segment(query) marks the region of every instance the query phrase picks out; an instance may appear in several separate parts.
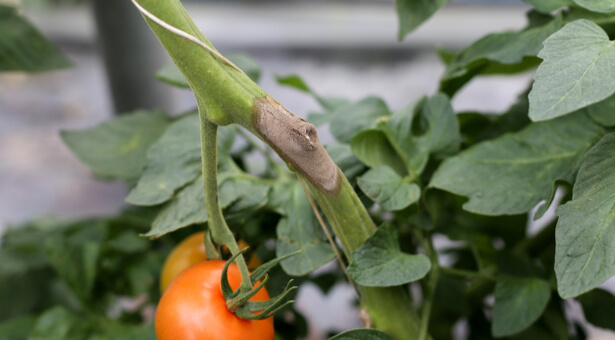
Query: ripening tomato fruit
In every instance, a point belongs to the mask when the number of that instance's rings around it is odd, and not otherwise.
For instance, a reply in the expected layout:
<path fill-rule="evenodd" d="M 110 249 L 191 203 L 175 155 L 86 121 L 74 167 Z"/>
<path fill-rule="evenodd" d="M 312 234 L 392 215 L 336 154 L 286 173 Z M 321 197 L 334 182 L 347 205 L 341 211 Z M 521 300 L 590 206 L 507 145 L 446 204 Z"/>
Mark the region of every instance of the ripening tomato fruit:
<path fill-rule="evenodd" d="M 193 265 L 207 260 L 204 241 L 205 232 L 198 232 L 188 237 L 176 246 L 166 259 L 161 272 L 160 285 L 160 291 L 163 293 L 175 277 L 188 268 Z"/>
<path fill-rule="evenodd" d="M 253 321 L 241 319 L 227 309 L 225 300 L 222 294 L 220 281 L 223 267 L 225 262 L 221 260 L 212 260 L 199 263 L 182 272 L 169 286 L 162 297 L 157 307 L 155 318 L 155 329 L 157 340 L 273 340 L 275 336 L 272 317 L 264 320 Z M 237 289 L 242 281 L 238 266 L 233 263 L 228 268 L 228 279 L 232 289 Z M 264 287 L 250 301 L 263 301 L 270 298 Z"/>
<path fill-rule="evenodd" d="M 198 232 L 186 238 L 176 246 L 166 259 L 161 272 L 160 283 L 160 292 L 163 293 L 175 277 L 188 268 L 193 265 L 207 260 L 204 240 L 205 232 Z M 262 264 L 259 257 L 254 253 L 250 258 L 248 262 L 248 268 L 253 269 L 258 267 Z M 238 243 L 240 250 L 248 246 L 245 241 L 241 240 Z"/>

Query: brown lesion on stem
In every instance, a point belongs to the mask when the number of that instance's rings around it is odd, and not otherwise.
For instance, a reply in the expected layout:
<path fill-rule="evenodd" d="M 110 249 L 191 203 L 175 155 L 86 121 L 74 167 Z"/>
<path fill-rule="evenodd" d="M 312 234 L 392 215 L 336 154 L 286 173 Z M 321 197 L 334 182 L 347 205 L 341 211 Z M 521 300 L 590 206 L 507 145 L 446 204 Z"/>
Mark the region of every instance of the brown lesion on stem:
<path fill-rule="evenodd" d="M 320 141 L 315 126 L 300 118 L 270 97 L 256 99 L 253 106 L 252 119 L 253 126 L 262 137 L 266 143 L 276 151 L 280 157 L 303 175 L 325 193 L 334 195 L 339 191 L 340 183 L 338 168 L 328 155 Z"/>

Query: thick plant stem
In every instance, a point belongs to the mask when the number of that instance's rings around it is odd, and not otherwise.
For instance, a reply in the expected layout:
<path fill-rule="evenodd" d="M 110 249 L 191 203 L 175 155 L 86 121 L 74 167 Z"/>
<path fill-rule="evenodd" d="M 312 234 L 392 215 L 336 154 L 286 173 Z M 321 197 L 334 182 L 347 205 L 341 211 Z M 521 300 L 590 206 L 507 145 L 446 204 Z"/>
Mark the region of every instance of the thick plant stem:
<path fill-rule="evenodd" d="M 328 219 L 348 258 L 375 231 L 375 227 L 367 211 L 340 170 L 332 161 L 319 141 L 315 127 L 294 115 L 270 97 L 244 74 L 237 70 L 208 50 L 167 30 L 146 17 L 148 23 L 190 85 L 197 100 L 203 129 L 210 128 L 207 124 L 225 125 L 233 123 L 240 125 L 265 142 L 293 169 L 307 182 L 316 200 Z M 400 340 L 417 338 L 420 326 L 418 317 L 412 306 L 408 293 L 404 287 L 392 287 L 382 288 L 360 287 L 362 298 L 361 303 L 369 315 L 371 325 L 388 333 Z M 213 49 L 213 47 L 196 27 L 178 0 L 137 0 L 139 4 L 151 14 L 168 24 L 197 38 Z M 211 213 L 207 212 L 211 220 L 217 212 Z"/>
<path fill-rule="evenodd" d="M 200 124 L 202 164 L 204 185 L 206 212 L 208 216 L 208 226 L 213 238 L 214 242 L 228 247 L 232 255 L 237 255 L 240 251 L 238 245 L 231 231 L 225 221 L 219 204 L 217 178 L 217 126 L 209 121 L 200 113 Z M 242 254 L 235 259 L 240 270 L 242 281 L 239 289 L 243 291 L 248 291 L 252 289 L 252 284 L 246 262 Z"/>

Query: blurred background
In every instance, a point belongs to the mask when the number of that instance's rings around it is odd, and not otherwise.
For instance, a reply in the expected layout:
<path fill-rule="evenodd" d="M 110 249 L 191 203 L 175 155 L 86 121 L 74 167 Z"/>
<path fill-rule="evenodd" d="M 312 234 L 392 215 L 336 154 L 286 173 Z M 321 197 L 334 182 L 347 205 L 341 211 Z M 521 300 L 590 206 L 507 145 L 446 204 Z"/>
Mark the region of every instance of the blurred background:
<path fill-rule="evenodd" d="M 137 11 L 128 0 L 21 0 L 24 14 L 34 25 L 57 45 L 74 64 L 72 68 L 40 74 L 0 73 L 0 230 L 40 216 L 75 217 L 113 214 L 121 209 L 127 190 L 122 183 L 95 181 L 89 172 L 63 144 L 57 132 L 91 127 L 118 114 L 140 108 L 161 108 L 172 115 L 194 108 L 195 104 L 191 91 L 177 89 L 157 81 L 153 74 L 160 68 L 171 63 Z M 290 110 L 303 117 L 319 106 L 313 98 L 277 83 L 274 77 L 296 74 L 302 77 L 315 93 L 345 97 L 354 100 L 370 95 L 382 97 L 394 112 L 423 95 L 435 93 L 444 68 L 435 49 L 460 49 L 487 33 L 522 28 L 526 23 L 525 13 L 529 8 L 520 0 L 453 0 L 426 23 L 401 42 L 397 40 L 397 19 L 393 0 L 243 0 L 183 0 L 187 10 L 204 33 L 221 52 L 244 52 L 256 59 L 262 67 L 261 86 Z M 453 99 L 455 111 L 503 112 L 531 82 L 532 73 L 517 76 L 483 77 L 470 83 Z M 316 327 L 314 332 L 341 329 L 359 324 L 351 307 L 339 309 L 352 294 L 341 291 L 326 299 L 308 287 L 299 294 L 311 294 L 311 304 L 303 309 L 305 314 Z M 338 308 L 335 321 L 309 311 Z M 615 339 L 615 335 L 592 328 L 591 339 Z M 326 128 L 318 132 L 325 143 L 329 138 Z M 4 3 L 16 3 L 16 0 L 0 0 Z"/>

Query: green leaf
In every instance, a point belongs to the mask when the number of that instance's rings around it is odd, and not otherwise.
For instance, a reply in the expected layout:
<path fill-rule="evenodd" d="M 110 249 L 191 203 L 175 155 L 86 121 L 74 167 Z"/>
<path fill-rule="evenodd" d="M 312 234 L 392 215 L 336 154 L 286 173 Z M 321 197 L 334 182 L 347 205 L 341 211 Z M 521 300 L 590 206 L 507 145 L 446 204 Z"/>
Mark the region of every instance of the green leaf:
<path fill-rule="evenodd" d="M 498 337 L 509 336 L 524 330 L 534 323 L 544 311 L 550 299 L 550 287 L 548 282 L 542 279 L 526 278 L 500 277 L 497 281 L 495 289 L 495 302 L 493 310 L 493 317 L 492 332 L 493 336 Z"/>
<path fill-rule="evenodd" d="M 60 69 L 72 65 L 55 46 L 18 13 L 16 8 L 0 4 L 0 71 L 14 71 L 39 72 Z"/>
<path fill-rule="evenodd" d="M 393 337 L 381 331 L 374 329 L 352 329 L 354 330 L 349 330 L 338 334 L 328 339 L 330 340 L 393 340 Z"/>
<path fill-rule="evenodd" d="M 590 117 L 596 122 L 604 126 L 611 127 L 615 126 L 615 94 L 602 101 L 587 107 L 587 111 Z"/>
<path fill-rule="evenodd" d="M 241 53 L 230 53 L 225 55 L 225 57 L 241 69 L 251 79 L 255 82 L 258 82 L 261 72 L 258 62 L 248 55 Z M 161 81 L 180 88 L 190 88 L 190 86 L 179 70 L 176 65 L 173 64 L 162 67 L 155 75 L 156 78 Z"/>
<path fill-rule="evenodd" d="M 87 324 L 83 322 L 64 308 L 59 306 L 57 306 L 43 313 L 37 320 L 27 339 L 28 340 L 60 340 L 64 339 L 79 340 L 83 340 L 87 339 L 88 335 L 86 331 Z"/>
<path fill-rule="evenodd" d="M 333 136 L 339 141 L 343 143 L 350 143 L 353 137 L 364 130 L 376 127 L 379 119 L 390 115 L 389 110 L 385 103 L 382 99 L 375 97 L 368 97 L 356 103 L 349 104 L 342 107 L 335 111 L 334 115 L 330 123 L 330 130 Z"/>
<path fill-rule="evenodd" d="M 401 251 L 398 241 L 398 233 L 394 225 L 385 224 L 377 229 L 375 233 L 367 239 L 365 243 L 354 251 L 352 255 L 352 260 L 346 271 L 351 278 L 359 285 L 371 287 L 382 287 L 395 286 L 419 280 L 425 276 L 431 268 L 431 263 L 427 257 L 421 254 L 417 255 L 406 254 Z"/>
<path fill-rule="evenodd" d="M 403 209 L 416 202 L 420 196 L 420 187 L 414 183 L 410 183 L 406 180 L 402 178 L 389 167 L 385 165 L 373 168 L 358 179 L 358 185 L 365 194 L 381 206 L 385 211 L 394 211 Z"/>
<path fill-rule="evenodd" d="M 615 191 L 615 158 L 612 153 L 615 148 L 615 133 L 608 133 L 586 154 L 574 185 L 572 200 L 557 209 L 556 213 L 559 217 L 556 228 L 555 270 L 557 278 L 559 294 L 564 298 L 568 298 L 577 296 L 596 287 L 615 274 L 615 240 Z"/>
<path fill-rule="evenodd" d="M 449 0 L 396 0 L 396 7 L 399 20 L 399 26 L 398 39 L 402 40 L 407 34 L 411 32 L 428 19 L 438 10 L 449 2 Z"/>
<path fill-rule="evenodd" d="M 611 293 L 605 290 L 596 288 L 578 297 L 577 299 L 581 304 L 586 320 L 593 325 L 598 327 L 615 331 L 615 318 L 612 317 L 615 315 L 615 296 Z"/>
<path fill-rule="evenodd" d="M 128 203 L 147 206 L 160 204 L 172 198 L 176 191 L 192 181 L 201 173 L 200 126 L 198 115 L 191 114 L 173 123 L 158 140 L 149 149 L 147 153 L 147 164 L 135 188 L 133 188 L 126 199 Z M 228 153 L 234 142 L 236 132 L 232 126 L 218 128 L 218 146 L 219 162 L 223 163 L 228 156 Z"/>
<path fill-rule="evenodd" d="M 155 77 L 159 80 L 166 83 L 177 87 L 184 88 L 190 88 L 190 86 L 181 73 L 175 64 L 165 66 L 156 72 Z"/>
<path fill-rule="evenodd" d="M 203 223 L 207 221 L 207 215 L 205 207 L 204 186 L 202 176 L 199 176 L 196 180 L 182 189 L 176 197 L 163 206 L 160 212 L 154 220 L 150 231 L 145 236 L 157 238 L 165 234 L 190 225 Z"/>
<path fill-rule="evenodd" d="M 398 175 L 403 176 L 407 174 L 407 171 L 403 160 L 396 152 L 394 148 L 389 141 L 385 133 L 380 130 L 364 130 L 353 138 L 350 145 L 352 151 L 357 158 L 366 165 L 372 168 L 385 165 L 393 169 Z"/>
<path fill-rule="evenodd" d="M 575 3 L 580 6 L 594 12 L 606 13 L 610 13 L 615 12 L 615 3 L 611 0 L 574 0 Z"/>
<path fill-rule="evenodd" d="M 591 21 L 581 19 L 568 24 L 544 41 L 544 47 L 540 52 L 538 56 L 544 60 L 538 69 L 534 78 L 534 85 L 529 95 L 530 109 L 529 115 L 532 120 L 537 121 L 545 120 L 564 115 L 605 99 L 615 93 L 615 84 L 611 81 L 615 76 L 615 70 L 612 66 L 615 61 L 615 48 L 602 28 Z"/>
<path fill-rule="evenodd" d="M 126 198 L 126 202 L 137 205 L 156 205 L 167 201 L 174 195 L 175 191 L 195 179 L 201 173 L 200 126 L 198 115 L 189 115 L 173 123 L 158 140 L 149 149 L 147 153 L 147 164 L 139 181 Z"/>
<path fill-rule="evenodd" d="M 54 239 L 50 239 L 45 243 L 45 247 L 48 260 L 60 276 L 72 290 L 81 301 L 87 301 L 93 288 L 97 272 L 98 261 L 102 250 L 102 243 L 88 241 L 80 244 L 71 244 L 59 238 Z"/>
<path fill-rule="evenodd" d="M 277 237 L 276 256 L 281 257 L 302 249 L 300 254 L 290 257 L 280 263 L 285 272 L 292 276 L 300 276 L 305 275 L 319 268 L 334 258 L 334 253 L 330 245 L 324 240 L 323 233 L 301 184 L 297 181 L 286 181 L 275 185 L 271 197 L 271 206 L 282 208 L 284 216 L 277 225 Z"/>
<path fill-rule="evenodd" d="M 543 200 L 550 200 L 554 193 L 555 182 L 561 180 L 572 184 L 585 152 L 602 136 L 602 129 L 594 123 L 583 113 L 579 113 L 543 123 L 535 123 L 516 133 L 505 135 L 497 139 L 477 144 L 454 157 L 445 160 L 431 179 L 430 186 L 468 197 L 469 201 L 462 206 L 465 210 L 479 214 L 492 215 L 526 213 Z"/>
<path fill-rule="evenodd" d="M 295 88 L 296 89 L 300 91 L 308 93 L 312 93 L 312 90 L 310 88 L 300 76 L 296 75 L 290 75 L 286 76 L 276 76 L 276 79 L 279 84 L 284 85 Z"/>
<path fill-rule="evenodd" d="M 0 332 L 3 340 L 22 340 L 26 338 L 30 332 L 36 321 L 36 318 L 31 316 L 22 317 L 16 318 L 0 323 Z"/>
<path fill-rule="evenodd" d="M 257 210 L 268 204 L 268 195 L 271 188 L 269 184 L 258 178 L 247 175 L 243 173 L 238 173 L 225 177 L 221 177 L 222 183 L 219 190 L 220 200 L 224 207 L 228 207 L 225 211 L 226 218 L 233 218 L 235 214 L 240 217 L 247 218 L 249 213 Z"/>
<path fill-rule="evenodd" d="M 420 100 L 417 104 L 408 106 L 391 116 L 386 133 L 390 134 L 390 140 L 404 161 L 409 172 L 416 175 L 422 173 L 431 154 L 438 156 L 444 156 L 452 154 L 458 151 L 461 141 L 457 119 L 448 98 L 440 92 L 431 97 Z M 421 126 L 415 126 L 418 118 Z M 419 129 L 419 133 L 412 132 Z"/>
<path fill-rule="evenodd" d="M 129 180 L 138 178 L 141 174 L 145 165 L 147 149 L 158 139 L 169 125 L 169 118 L 161 111 L 148 111 L 140 110 L 101 124 L 93 128 L 81 131 L 62 131 L 61 135 L 64 142 L 77 156 L 80 160 L 90 167 L 97 174 L 104 177 L 109 177 Z"/>
<path fill-rule="evenodd" d="M 573 4 L 572 0 L 523 0 L 527 3 L 542 13 L 549 14 L 555 11 L 563 8 Z"/>
<path fill-rule="evenodd" d="M 341 107 L 350 103 L 347 99 L 337 97 L 321 96 L 314 92 L 305 82 L 300 76 L 296 75 L 291 75 L 287 76 L 276 76 L 276 79 L 279 84 L 291 87 L 303 92 L 307 93 L 313 96 L 318 102 L 321 106 L 326 112 L 322 116 L 330 116 L 330 112 L 331 113 Z M 320 117 L 320 121 L 328 121 L 329 118 Z M 317 126 L 319 124 L 313 123 Z"/>
<path fill-rule="evenodd" d="M 441 89 L 451 95 L 476 75 L 481 74 L 508 73 L 517 73 L 535 67 L 538 63 L 535 57 L 542 48 L 542 42 L 562 26 L 562 16 L 557 16 L 543 25 L 535 27 L 531 26 L 521 31 L 489 34 L 470 45 L 461 52 L 449 63 L 441 80 Z"/>

